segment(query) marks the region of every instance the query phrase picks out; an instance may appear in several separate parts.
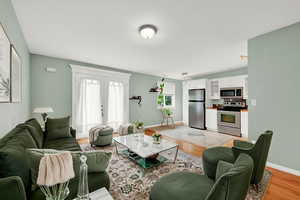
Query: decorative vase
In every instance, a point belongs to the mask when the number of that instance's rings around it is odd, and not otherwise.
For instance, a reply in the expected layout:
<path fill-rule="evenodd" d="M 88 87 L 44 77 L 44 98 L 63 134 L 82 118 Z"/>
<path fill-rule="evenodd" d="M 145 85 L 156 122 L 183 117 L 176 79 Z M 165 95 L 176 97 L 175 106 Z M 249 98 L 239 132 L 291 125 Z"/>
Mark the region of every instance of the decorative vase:
<path fill-rule="evenodd" d="M 88 179 L 88 165 L 86 164 L 87 158 L 86 156 L 82 155 L 81 154 L 80 160 L 81 164 L 80 166 L 79 179 L 78 192 L 77 196 L 77 200 L 89 200 L 89 196 Z"/>
<path fill-rule="evenodd" d="M 65 182 L 67 183 L 63 183 L 48 187 L 49 186 L 40 186 L 41 191 L 44 193 L 46 200 L 65 200 L 68 196 L 70 192 L 68 186 L 69 181 Z"/>

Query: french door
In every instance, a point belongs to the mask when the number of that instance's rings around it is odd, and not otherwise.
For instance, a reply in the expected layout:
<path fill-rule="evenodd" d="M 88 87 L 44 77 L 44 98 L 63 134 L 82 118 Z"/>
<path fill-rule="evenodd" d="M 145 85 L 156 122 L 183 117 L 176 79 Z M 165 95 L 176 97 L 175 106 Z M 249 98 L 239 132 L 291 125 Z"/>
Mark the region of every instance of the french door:
<path fill-rule="evenodd" d="M 73 101 L 72 112 L 72 125 L 78 130 L 78 137 L 87 137 L 89 129 L 98 125 L 108 125 L 117 130 L 121 124 L 128 123 L 129 113 L 128 109 L 129 105 L 129 77 L 126 79 L 116 75 L 121 75 L 115 72 L 109 72 L 108 76 L 106 71 L 84 67 L 72 66 L 73 80 L 72 79 L 73 88 L 72 103 Z"/>

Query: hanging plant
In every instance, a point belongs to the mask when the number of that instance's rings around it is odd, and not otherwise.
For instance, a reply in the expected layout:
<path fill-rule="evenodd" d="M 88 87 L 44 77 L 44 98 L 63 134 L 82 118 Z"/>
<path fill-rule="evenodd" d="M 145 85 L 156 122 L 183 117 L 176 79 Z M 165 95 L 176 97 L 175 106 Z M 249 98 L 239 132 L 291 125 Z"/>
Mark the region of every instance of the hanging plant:
<path fill-rule="evenodd" d="M 164 95 L 161 93 L 160 93 L 157 98 L 157 104 L 163 106 Z"/>
<path fill-rule="evenodd" d="M 164 96 L 163 91 L 165 86 L 164 79 L 163 77 L 160 84 L 159 83 L 160 92 L 157 98 L 157 104 L 161 106 L 163 106 L 164 102 Z"/>

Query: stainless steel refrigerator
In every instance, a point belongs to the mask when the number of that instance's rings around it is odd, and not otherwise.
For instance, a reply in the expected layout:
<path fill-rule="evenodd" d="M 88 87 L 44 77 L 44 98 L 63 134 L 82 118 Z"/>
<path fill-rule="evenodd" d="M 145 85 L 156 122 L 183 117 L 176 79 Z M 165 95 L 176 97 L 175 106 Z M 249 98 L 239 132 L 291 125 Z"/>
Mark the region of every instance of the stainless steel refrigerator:
<path fill-rule="evenodd" d="M 202 129 L 206 129 L 205 122 L 205 89 L 190 89 L 189 92 L 189 126 L 193 128 Z"/>

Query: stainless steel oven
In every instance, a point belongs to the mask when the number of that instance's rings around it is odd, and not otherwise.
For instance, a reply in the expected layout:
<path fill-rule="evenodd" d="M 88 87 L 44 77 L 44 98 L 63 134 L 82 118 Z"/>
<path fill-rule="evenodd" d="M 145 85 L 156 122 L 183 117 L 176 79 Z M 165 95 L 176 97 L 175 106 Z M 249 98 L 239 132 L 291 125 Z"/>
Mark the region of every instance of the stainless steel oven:
<path fill-rule="evenodd" d="M 218 110 L 218 130 L 219 132 L 233 135 L 237 136 L 241 136 L 241 115 L 240 111 L 232 111 Z"/>
<path fill-rule="evenodd" d="M 219 110 L 218 113 L 218 125 L 231 127 L 236 128 L 240 128 L 241 126 L 241 113 L 237 111 L 227 111 Z"/>
<path fill-rule="evenodd" d="M 243 89 L 242 87 L 239 87 L 235 88 L 221 88 L 220 91 L 220 97 L 223 98 L 228 98 L 232 99 L 237 98 L 242 99 L 243 97 Z"/>

